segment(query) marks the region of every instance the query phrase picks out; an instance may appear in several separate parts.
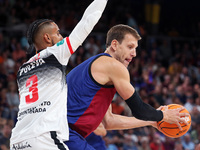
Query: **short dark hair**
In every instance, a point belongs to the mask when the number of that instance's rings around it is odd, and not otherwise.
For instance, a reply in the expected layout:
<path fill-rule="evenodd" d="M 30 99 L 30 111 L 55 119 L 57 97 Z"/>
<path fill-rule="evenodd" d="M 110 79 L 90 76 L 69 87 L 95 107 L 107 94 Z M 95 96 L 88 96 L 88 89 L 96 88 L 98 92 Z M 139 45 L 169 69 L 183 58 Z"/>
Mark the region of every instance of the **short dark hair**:
<path fill-rule="evenodd" d="M 116 39 L 120 44 L 123 41 L 124 37 L 126 34 L 130 34 L 134 36 L 138 41 L 139 39 L 140 41 L 141 37 L 135 29 L 127 25 L 120 24 L 118 25 L 113 26 L 109 31 L 108 30 L 106 41 L 106 47 L 109 47 L 111 44 L 112 40 Z"/>
<path fill-rule="evenodd" d="M 40 29 L 46 25 L 51 23 L 53 22 L 55 22 L 49 19 L 40 19 L 36 20 L 29 25 L 26 36 L 29 44 L 30 46 L 28 50 L 27 49 L 28 53 L 31 53 L 34 49 L 34 45 L 32 44 L 34 44 L 37 33 L 41 30 Z"/>

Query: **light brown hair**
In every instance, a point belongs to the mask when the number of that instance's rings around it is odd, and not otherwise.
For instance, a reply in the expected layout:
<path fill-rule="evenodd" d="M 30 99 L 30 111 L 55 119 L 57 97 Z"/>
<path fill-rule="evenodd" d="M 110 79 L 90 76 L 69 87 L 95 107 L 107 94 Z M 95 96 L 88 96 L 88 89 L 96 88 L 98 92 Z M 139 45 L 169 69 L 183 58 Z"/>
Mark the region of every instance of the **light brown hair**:
<path fill-rule="evenodd" d="M 139 39 L 140 41 L 141 37 L 135 29 L 127 25 L 120 24 L 118 25 L 113 26 L 109 31 L 108 30 L 106 41 L 106 47 L 108 47 L 112 44 L 111 43 L 114 39 L 118 41 L 121 45 L 121 43 L 123 40 L 126 34 L 130 34 L 134 36 L 138 41 Z"/>

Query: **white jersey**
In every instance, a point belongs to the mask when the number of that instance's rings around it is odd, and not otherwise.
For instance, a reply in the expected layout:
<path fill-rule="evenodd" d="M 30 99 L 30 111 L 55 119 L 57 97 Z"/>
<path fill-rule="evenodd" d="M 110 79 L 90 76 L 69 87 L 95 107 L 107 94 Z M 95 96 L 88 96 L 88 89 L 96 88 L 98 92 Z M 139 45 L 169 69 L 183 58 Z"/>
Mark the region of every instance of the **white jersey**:
<path fill-rule="evenodd" d="M 46 132 L 52 131 L 56 131 L 59 137 L 64 140 L 68 140 L 68 126 L 66 114 L 67 114 L 67 96 L 66 73 L 66 66 L 70 57 L 73 52 L 68 38 L 64 38 L 64 39 L 53 46 L 43 50 L 39 53 L 34 56 L 27 62 L 21 66 L 18 72 L 17 76 L 17 80 L 19 89 L 20 101 L 18 116 L 18 122 L 13 130 L 11 139 L 12 143 L 16 143 L 30 138 L 38 136 Z"/>
<path fill-rule="evenodd" d="M 36 137 L 44 133 L 51 131 L 56 131 L 58 138 L 64 140 L 68 140 L 69 134 L 67 119 L 67 96 L 66 73 L 65 75 L 66 66 L 72 53 L 80 46 L 91 31 L 100 18 L 107 3 L 107 0 L 94 0 L 88 7 L 85 11 L 82 18 L 69 36 L 69 38 L 65 38 L 54 46 L 46 48 L 39 53 L 34 56 L 26 63 L 21 66 L 18 72 L 17 78 L 19 90 L 20 98 L 20 102 L 18 116 L 18 121 L 16 125 L 12 131 L 11 140 L 11 145 L 22 141 L 31 138 Z"/>

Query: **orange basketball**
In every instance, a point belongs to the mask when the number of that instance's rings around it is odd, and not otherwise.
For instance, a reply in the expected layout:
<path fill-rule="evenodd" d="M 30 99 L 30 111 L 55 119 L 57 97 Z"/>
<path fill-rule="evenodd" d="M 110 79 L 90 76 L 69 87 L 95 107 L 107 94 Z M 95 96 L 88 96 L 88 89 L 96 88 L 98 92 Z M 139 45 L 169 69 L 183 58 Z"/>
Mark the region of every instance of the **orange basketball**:
<path fill-rule="evenodd" d="M 180 122 L 180 124 L 182 128 L 182 130 L 180 130 L 176 124 L 171 124 L 164 121 L 159 121 L 157 124 L 159 130 L 164 134 L 169 137 L 173 138 L 177 138 L 183 136 L 189 129 L 191 125 L 191 116 L 187 117 L 184 117 L 188 123 L 188 125 L 185 124 Z M 168 109 L 174 109 L 178 108 L 183 107 L 183 106 L 176 104 L 171 104 L 166 106 L 168 106 Z M 180 111 L 180 113 L 189 113 L 187 109 L 183 109 L 185 110 Z"/>

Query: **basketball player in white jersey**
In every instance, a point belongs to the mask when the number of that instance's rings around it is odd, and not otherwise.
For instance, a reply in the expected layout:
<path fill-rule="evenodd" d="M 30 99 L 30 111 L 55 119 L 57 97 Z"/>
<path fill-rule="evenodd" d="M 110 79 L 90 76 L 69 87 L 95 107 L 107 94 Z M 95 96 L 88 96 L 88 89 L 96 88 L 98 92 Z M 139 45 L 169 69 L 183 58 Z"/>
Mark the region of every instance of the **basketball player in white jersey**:
<path fill-rule="evenodd" d="M 34 47 L 37 54 L 35 55 L 20 67 L 17 76 L 17 80 L 19 89 L 20 101 L 18 116 L 18 120 L 12 132 L 10 143 L 10 149 L 13 150 L 61 150 L 65 150 L 69 148 L 62 142 L 68 140 L 69 136 L 68 124 L 66 115 L 67 113 L 67 98 L 66 71 L 66 66 L 70 57 L 83 42 L 100 18 L 107 3 L 107 0 L 94 0 L 87 8 L 81 20 L 77 25 L 69 36 L 69 37 L 64 38 L 60 35 L 58 26 L 52 20 L 42 19 L 34 21 L 29 27 L 27 34 L 28 41 L 32 48 Z"/>

